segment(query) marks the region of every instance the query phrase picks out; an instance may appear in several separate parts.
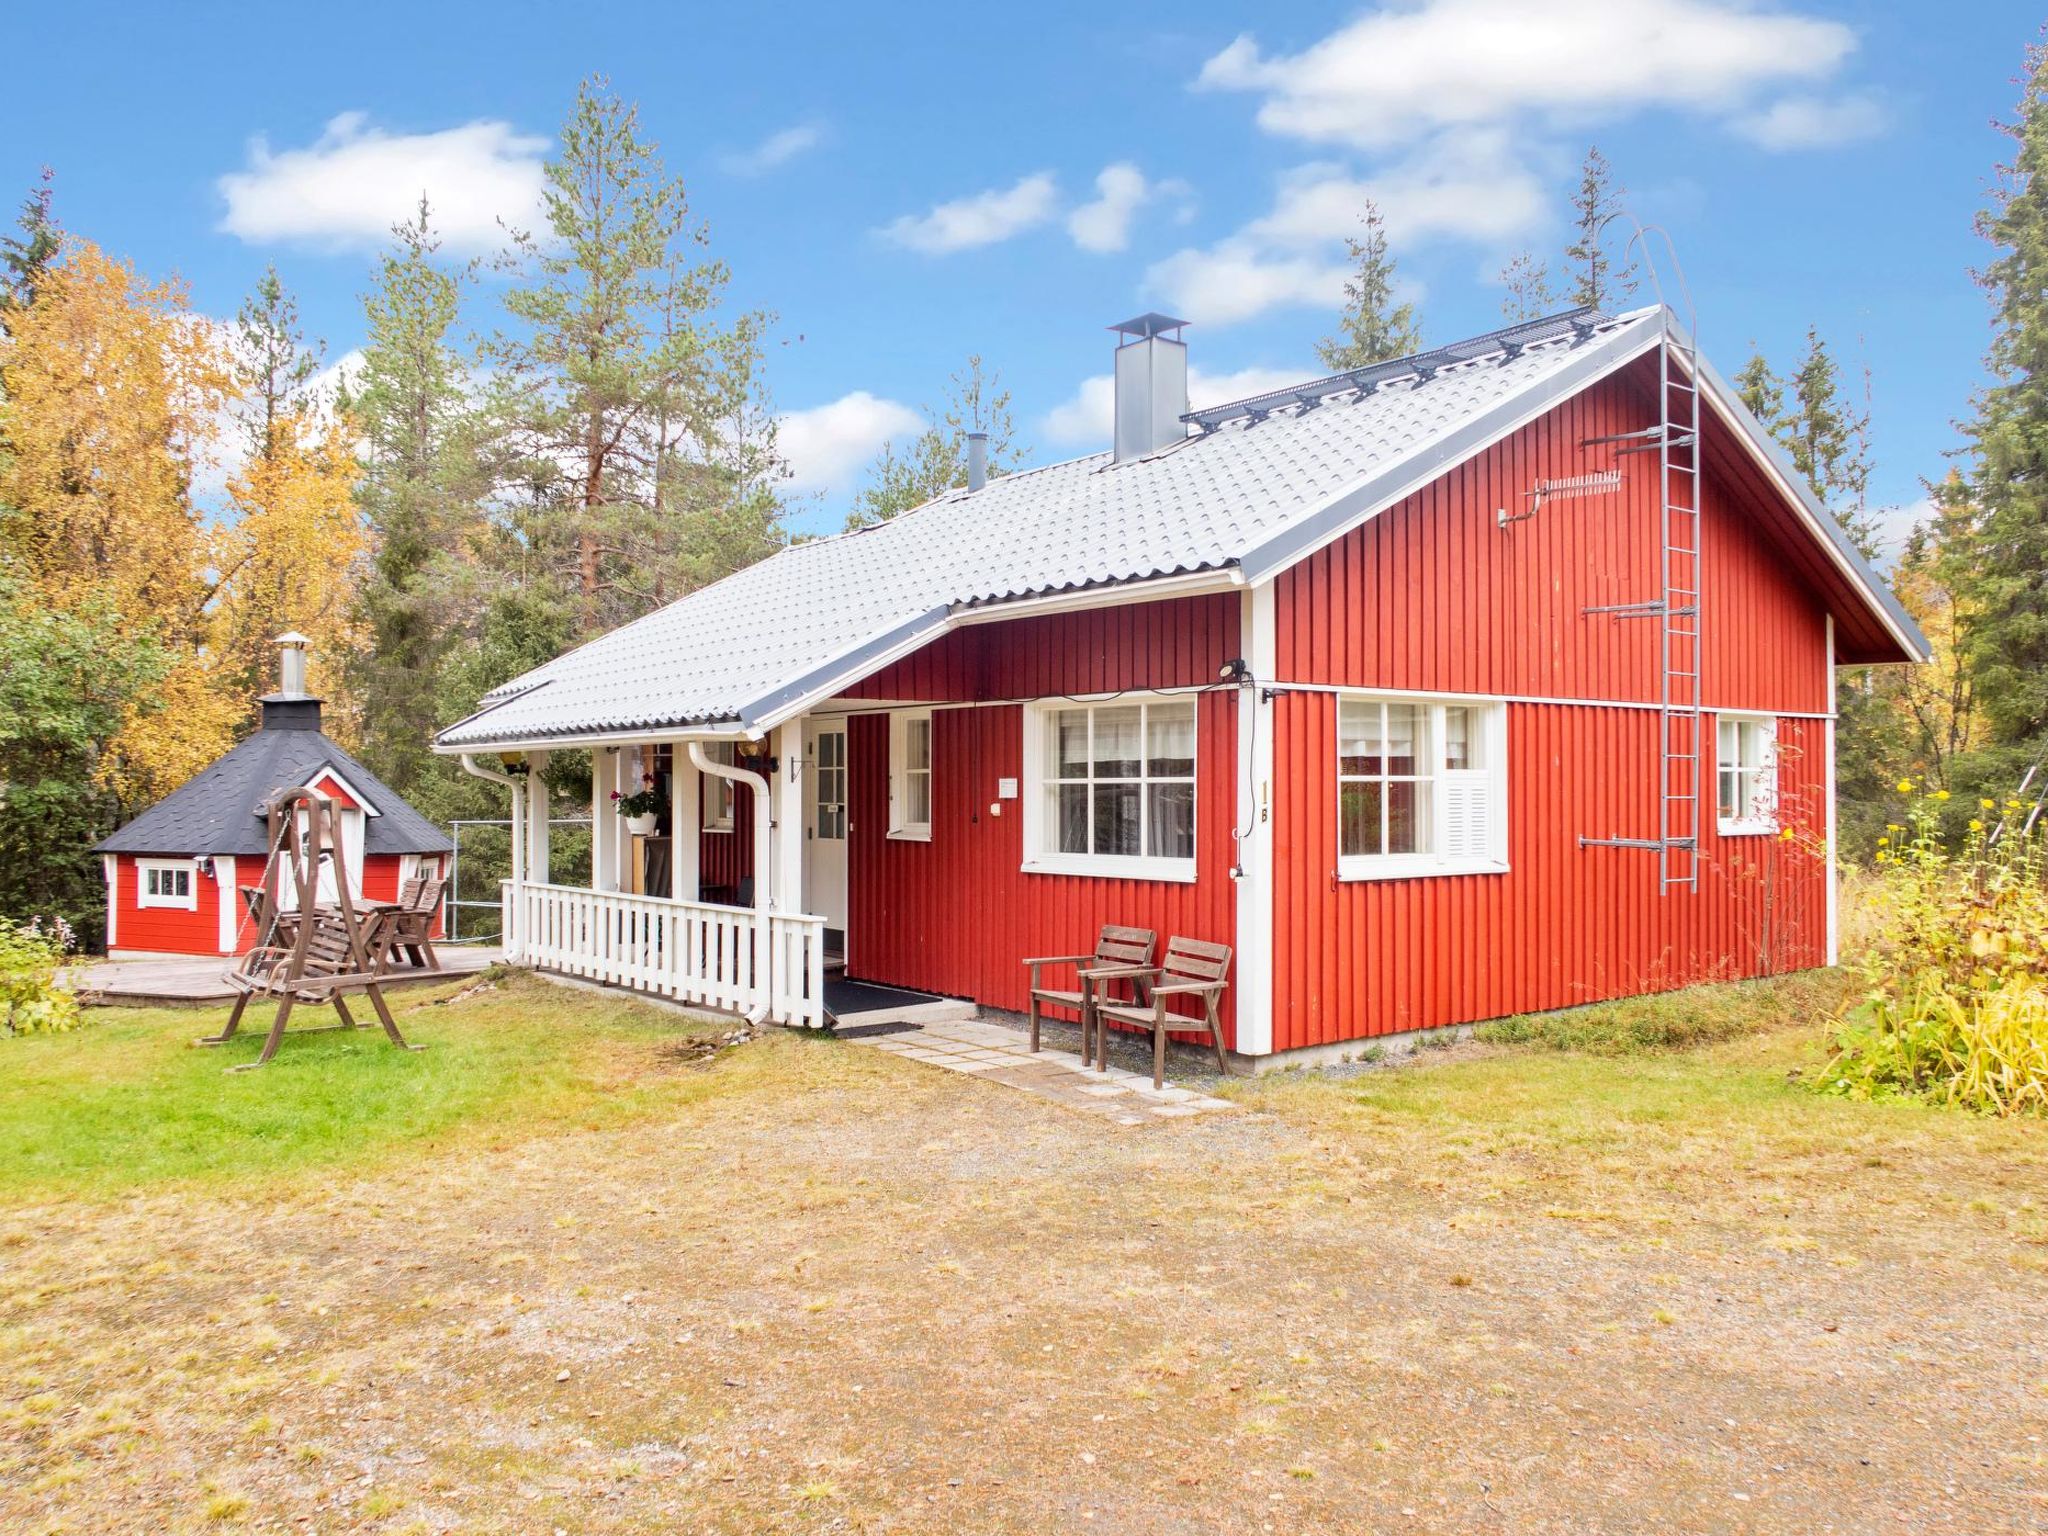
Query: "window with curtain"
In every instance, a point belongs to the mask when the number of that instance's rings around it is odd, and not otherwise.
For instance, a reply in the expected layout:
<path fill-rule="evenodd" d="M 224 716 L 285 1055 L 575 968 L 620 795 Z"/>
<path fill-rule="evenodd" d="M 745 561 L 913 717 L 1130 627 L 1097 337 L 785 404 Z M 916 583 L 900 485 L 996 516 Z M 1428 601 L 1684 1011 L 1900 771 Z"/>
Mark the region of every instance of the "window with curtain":
<path fill-rule="evenodd" d="M 1769 717 L 1743 717 L 1723 715 L 1717 720 L 1717 794 L 1719 829 L 1726 835 L 1777 831 L 1777 772 L 1775 748 L 1776 719 Z"/>
<path fill-rule="evenodd" d="M 730 780 L 707 774 L 700 774 L 704 829 L 714 831 L 732 831 L 734 823 L 735 786 Z M 733 766 L 736 762 L 736 745 L 730 739 L 705 743 L 705 755 L 713 761 L 725 766 Z"/>
<path fill-rule="evenodd" d="M 1028 743 L 1027 772 L 1036 782 L 1027 787 L 1037 817 L 1028 834 L 1027 860 L 1039 867 L 1088 873 L 1192 879 L 1195 865 L 1196 773 L 1196 705 L 1192 698 L 1162 698 L 1085 704 L 1044 704 L 1034 710 L 1036 742 Z"/>
<path fill-rule="evenodd" d="M 1497 701 L 1342 696 L 1337 703 L 1337 811 L 1340 873 L 1348 879 L 1393 875 L 1492 871 L 1505 868 L 1505 707 Z"/>

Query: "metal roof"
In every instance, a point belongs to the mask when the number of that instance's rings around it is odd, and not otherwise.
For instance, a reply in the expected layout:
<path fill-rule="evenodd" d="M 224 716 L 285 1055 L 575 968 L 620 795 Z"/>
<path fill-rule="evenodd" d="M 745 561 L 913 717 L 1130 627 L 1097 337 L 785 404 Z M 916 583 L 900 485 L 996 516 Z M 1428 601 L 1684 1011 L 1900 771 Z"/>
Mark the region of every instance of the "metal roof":
<path fill-rule="evenodd" d="M 1206 428 L 1151 455 L 1117 464 L 1109 451 L 991 480 L 980 491 L 955 490 L 888 522 L 855 532 L 803 542 L 591 642 L 487 694 L 476 712 L 438 735 L 440 750 L 595 739 L 672 728 L 758 733 L 944 631 L 968 608 L 1212 571 L 1247 581 L 1263 580 L 1659 342 L 1663 312 L 1653 307 L 1613 318 L 1582 310 L 1422 355 L 1429 365 L 1385 365 L 1362 383 L 1338 377 L 1259 399 L 1258 409 L 1191 412 Z M 1909 654 L 1925 642 L 1859 561 L 1856 567 Z M 1822 516 L 1821 535 L 1846 548 L 1831 517 Z"/>
<path fill-rule="evenodd" d="M 452 845 L 446 836 L 354 758 L 316 729 L 266 729 L 257 731 L 197 775 L 98 844 L 97 852 L 178 856 L 268 854 L 264 804 L 275 790 L 307 784 L 324 770 L 332 771 L 379 813 L 364 816 L 364 854 L 448 853 Z"/>

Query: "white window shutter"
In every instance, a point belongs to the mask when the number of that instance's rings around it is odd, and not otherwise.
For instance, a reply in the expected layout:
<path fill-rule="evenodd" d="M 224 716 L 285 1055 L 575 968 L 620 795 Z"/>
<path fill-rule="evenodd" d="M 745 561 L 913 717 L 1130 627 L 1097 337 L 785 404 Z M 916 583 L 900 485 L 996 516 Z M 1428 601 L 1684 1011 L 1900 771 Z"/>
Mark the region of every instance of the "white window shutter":
<path fill-rule="evenodd" d="M 1444 814 L 1444 857 L 1449 860 L 1484 859 L 1492 854 L 1493 798 L 1491 774 L 1483 771 L 1445 772 L 1441 785 Z"/>

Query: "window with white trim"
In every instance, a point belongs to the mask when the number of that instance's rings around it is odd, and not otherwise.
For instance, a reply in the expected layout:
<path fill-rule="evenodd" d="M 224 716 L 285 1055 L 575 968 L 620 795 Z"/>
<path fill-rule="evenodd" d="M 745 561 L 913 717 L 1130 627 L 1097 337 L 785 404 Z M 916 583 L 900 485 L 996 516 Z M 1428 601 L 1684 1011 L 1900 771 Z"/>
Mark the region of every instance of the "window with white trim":
<path fill-rule="evenodd" d="M 1044 703 L 1027 711 L 1026 767 L 1026 869 L 1116 876 L 1192 880 L 1195 874 L 1196 762 L 1196 707 L 1193 698 L 1158 697 L 1135 700 L 1127 698 L 1095 704 Z"/>
<path fill-rule="evenodd" d="M 731 832 L 734 825 L 735 786 L 732 780 L 714 775 L 700 773 L 703 826 L 706 831 Z M 736 765 L 736 745 L 729 739 L 705 743 L 704 752 L 711 761 L 730 767 Z"/>
<path fill-rule="evenodd" d="M 139 907 L 197 910 L 196 864 L 188 860 L 146 860 L 138 860 L 137 902 Z"/>
<path fill-rule="evenodd" d="M 1500 871 L 1506 868 L 1505 706 L 1497 701 L 1346 696 L 1337 701 L 1338 872 L 1347 879 Z"/>
<path fill-rule="evenodd" d="M 890 836 L 898 839 L 930 840 L 932 809 L 932 716 L 929 710 L 893 713 L 890 719 Z"/>
<path fill-rule="evenodd" d="M 1730 836 L 1777 831 L 1777 760 L 1775 748 L 1776 722 L 1775 718 L 1722 715 L 1717 719 L 1717 804 L 1719 831 Z"/>

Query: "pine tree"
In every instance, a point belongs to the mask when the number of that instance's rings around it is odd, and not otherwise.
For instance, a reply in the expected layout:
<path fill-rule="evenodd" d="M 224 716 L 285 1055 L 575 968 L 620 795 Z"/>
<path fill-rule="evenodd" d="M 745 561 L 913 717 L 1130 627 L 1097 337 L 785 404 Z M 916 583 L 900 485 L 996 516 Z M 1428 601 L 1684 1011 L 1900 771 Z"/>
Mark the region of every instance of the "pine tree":
<path fill-rule="evenodd" d="M 1505 289 L 1502 307 L 1504 316 L 1511 324 L 1536 319 L 1553 312 L 1560 307 L 1560 298 L 1553 284 L 1547 264 L 1537 259 L 1532 252 L 1525 251 L 1515 255 L 1501 271 L 1499 280 Z"/>
<path fill-rule="evenodd" d="M 1570 303 L 1605 310 L 1634 290 L 1636 280 L 1632 261 L 1616 270 L 1608 253 L 1607 226 L 1623 214 L 1625 189 L 1613 179 L 1611 168 L 1597 146 L 1590 146 L 1582 166 L 1580 181 L 1572 199 L 1575 235 L 1565 252 L 1565 266 L 1571 276 Z"/>
<path fill-rule="evenodd" d="M 1979 611 L 1967 644 L 1976 697 L 1995 745 L 2037 743 L 2048 730 L 2048 44 L 2029 46 L 2017 121 L 2003 127 L 2015 146 L 2010 162 L 2000 167 L 1991 205 L 1978 216 L 1977 229 L 1998 251 L 1977 278 L 1993 302 L 1993 336 L 1986 362 L 1993 382 L 1976 397 L 1973 419 L 1965 424 L 1971 462 L 1968 478 L 1977 521 L 1972 537 L 1972 597 Z"/>
<path fill-rule="evenodd" d="M 517 329 L 493 338 L 484 351 L 498 381 L 493 406 L 510 452 L 502 477 L 518 490 L 518 541 L 572 610 L 577 634 L 607 629 L 689 589 L 695 579 L 687 548 L 695 530 L 732 518 L 737 497 L 759 513 L 748 556 L 779 541 L 779 502 L 759 499 L 761 435 L 753 435 L 746 465 L 736 462 L 724 429 L 757 393 L 759 315 L 721 324 L 719 309 L 730 275 L 722 262 L 688 256 L 708 241 L 692 220 L 682 182 L 667 174 L 655 145 L 642 136 L 636 109 L 595 78 L 583 84 L 544 177 L 545 233 L 515 232 L 506 264 L 516 280 L 504 304 Z"/>
<path fill-rule="evenodd" d="M 1809 327 L 1806 352 L 1788 380 L 1791 402 L 1776 421 L 1777 434 L 1797 467 L 1866 559 L 1877 558 L 1877 533 L 1866 502 L 1871 469 L 1867 446 L 1868 412 L 1857 412 L 1843 396 L 1840 370 L 1816 328 Z"/>
<path fill-rule="evenodd" d="M 1361 218 L 1363 238 L 1347 237 L 1347 252 L 1355 270 L 1345 283 L 1345 303 L 1337 334 L 1320 341 L 1315 349 L 1323 365 L 1334 372 L 1353 370 L 1418 351 L 1422 345 L 1413 303 L 1394 303 L 1395 260 L 1390 253 L 1383 217 L 1376 203 L 1368 200 Z"/>
<path fill-rule="evenodd" d="M 1785 403 L 1784 385 L 1771 368 L 1765 358 L 1752 342 L 1752 354 L 1733 380 L 1739 398 L 1748 410 L 1767 431 L 1773 430 L 1784 413 Z"/>
<path fill-rule="evenodd" d="M 849 531 L 885 521 L 968 483 L 968 432 L 987 432 L 987 473 L 992 479 L 1009 473 L 1030 450 L 1017 445 L 1010 393 L 994 370 L 985 370 L 982 356 L 971 353 L 963 369 L 951 376 L 948 400 L 943 413 L 926 408 L 927 425 L 908 445 L 886 444 L 868 471 L 868 479 L 846 520 Z"/>
<path fill-rule="evenodd" d="M 473 267 L 441 265 L 424 196 L 416 218 L 394 227 L 397 248 L 381 258 L 376 287 L 363 299 L 367 330 L 362 366 L 343 403 L 363 445 L 363 467 L 355 498 L 373 548 L 356 615 L 363 642 L 350 659 L 350 687 L 362 710 L 362 746 L 396 790 L 410 796 L 436 768 L 428 743 L 441 720 L 436 686 L 451 647 L 470 631 L 483 604 L 476 570 L 487 554 L 489 531 L 481 506 L 487 483 L 463 363 L 451 341 Z"/>
<path fill-rule="evenodd" d="M 320 365 L 325 345 L 317 340 L 308 345 L 302 329 L 295 300 L 284 288 L 274 265 L 267 267 L 253 294 L 242 305 L 236 321 L 233 348 L 239 372 L 251 454 L 267 457 L 276 448 L 282 420 L 296 412 L 307 386 Z"/>

